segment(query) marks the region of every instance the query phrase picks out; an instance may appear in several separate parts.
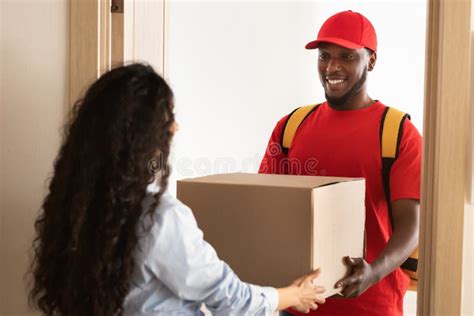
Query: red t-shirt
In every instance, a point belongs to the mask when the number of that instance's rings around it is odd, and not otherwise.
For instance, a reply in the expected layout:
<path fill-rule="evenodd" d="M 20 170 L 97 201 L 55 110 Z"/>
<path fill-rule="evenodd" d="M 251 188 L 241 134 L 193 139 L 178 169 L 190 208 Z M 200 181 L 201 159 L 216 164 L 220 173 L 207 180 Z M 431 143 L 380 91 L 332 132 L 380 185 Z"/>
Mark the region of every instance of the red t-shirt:
<path fill-rule="evenodd" d="M 366 260 L 370 263 L 374 261 L 385 247 L 391 235 L 391 226 L 382 181 L 382 170 L 379 132 L 381 120 L 385 107 L 382 103 L 378 101 L 371 106 L 358 110 L 341 111 L 332 109 L 326 102 L 305 119 L 297 131 L 287 157 L 281 150 L 280 144 L 282 133 L 287 116 L 278 122 L 271 136 L 266 152 L 259 169 L 260 173 L 311 175 L 350 177 L 362 177 L 366 179 Z M 309 315 L 329 315 L 333 316 L 368 315 L 403 315 L 403 299 L 409 283 L 409 278 L 398 268 L 357 298 L 348 298 L 327 299 L 325 304 L 320 305 L 316 311 L 312 311 Z M 420 185 L 422 142 L 420 134 L 409 120 L 405 120 L 402 127 L 402 136 L 399 148 L 399 156 L 391 168 L 390 181 L 391 200 L 420 198 Z"/>

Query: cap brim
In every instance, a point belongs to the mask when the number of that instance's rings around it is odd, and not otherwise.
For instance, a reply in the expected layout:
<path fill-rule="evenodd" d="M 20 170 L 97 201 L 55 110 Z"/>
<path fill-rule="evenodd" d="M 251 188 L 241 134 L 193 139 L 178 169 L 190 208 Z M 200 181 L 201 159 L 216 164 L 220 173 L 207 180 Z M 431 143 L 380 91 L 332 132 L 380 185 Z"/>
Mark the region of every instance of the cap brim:
<path fill-rule="evenodd" d="M 329 43 L 338 45 L 346 48 L 353 49 L 363 48 L 364 46 L 345 40 L 339 38 L 327 37 L 325 38 L 321 38 L 317 40 L 308 43 L 305 47 L 307 49 L 314 49 L 318 48 L 319 44 L 322 43 Z"/>

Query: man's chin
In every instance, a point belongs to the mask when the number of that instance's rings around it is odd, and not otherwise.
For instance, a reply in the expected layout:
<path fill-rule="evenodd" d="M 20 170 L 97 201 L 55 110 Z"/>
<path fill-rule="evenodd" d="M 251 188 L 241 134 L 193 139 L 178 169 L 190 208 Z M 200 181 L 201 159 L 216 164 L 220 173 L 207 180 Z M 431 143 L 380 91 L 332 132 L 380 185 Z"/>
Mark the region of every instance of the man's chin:
<path fill-rule="evenodd" d="M 346 100 L 345 96 L 331 96 L 326 93 L 326 95 L 325 96 L 328 103 L 333 106 L 341 106 L 345 104 L 347 100 Z"/>
<path fill-rule="evenodd" d="M 325 94 L 326 98 L 328 98 L 332 100 L 339 100 L 343 98 L 344 98 L 345 95 L 343 93 L 342 95 L 338 94 L 336 95 L 332 94 L 332 95 L 327 93 Z"/>

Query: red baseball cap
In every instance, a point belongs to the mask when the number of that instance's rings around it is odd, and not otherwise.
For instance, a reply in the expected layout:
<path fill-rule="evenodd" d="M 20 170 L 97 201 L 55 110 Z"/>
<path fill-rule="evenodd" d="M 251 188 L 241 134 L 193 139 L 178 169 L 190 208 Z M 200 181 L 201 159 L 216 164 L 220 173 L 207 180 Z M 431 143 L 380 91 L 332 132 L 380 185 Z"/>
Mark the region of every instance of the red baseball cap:
<path fill-rule="evenodd" d="M 377 41 L 375 29 L 369 20 L 361 14 L 350 10 L 338 13 L 332 16 L 325 21 L 318 33 L 317 39 L 308 43 L 305 47 L 307 49 L 318 49 L 319 43 L 323 42 L 335 44 L 344 47 L 352 49 L 363 48 L 363 47 L 368 48 L 375 52 L 377 49 Z"/>

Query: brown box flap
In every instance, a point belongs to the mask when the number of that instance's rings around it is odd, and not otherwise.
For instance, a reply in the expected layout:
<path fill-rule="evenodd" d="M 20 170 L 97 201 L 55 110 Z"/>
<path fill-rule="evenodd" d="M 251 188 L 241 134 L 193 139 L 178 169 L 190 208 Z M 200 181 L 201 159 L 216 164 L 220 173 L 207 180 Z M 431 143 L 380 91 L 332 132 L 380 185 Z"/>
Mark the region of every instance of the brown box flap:
<path fill-rule="evenodd" d="M 259 186 L 259 185 L 273 187 L 300 188 L 310 188 L 310 189 L 334 183 L 360 180 L 364 180 L 361 178 L 328 177 L 293 175 L 256 174 L 248 173 L 230 173 L 228 174 L 220 174 L 181 180 L 177 182 L 211 183 L 222 184 Z"/>

